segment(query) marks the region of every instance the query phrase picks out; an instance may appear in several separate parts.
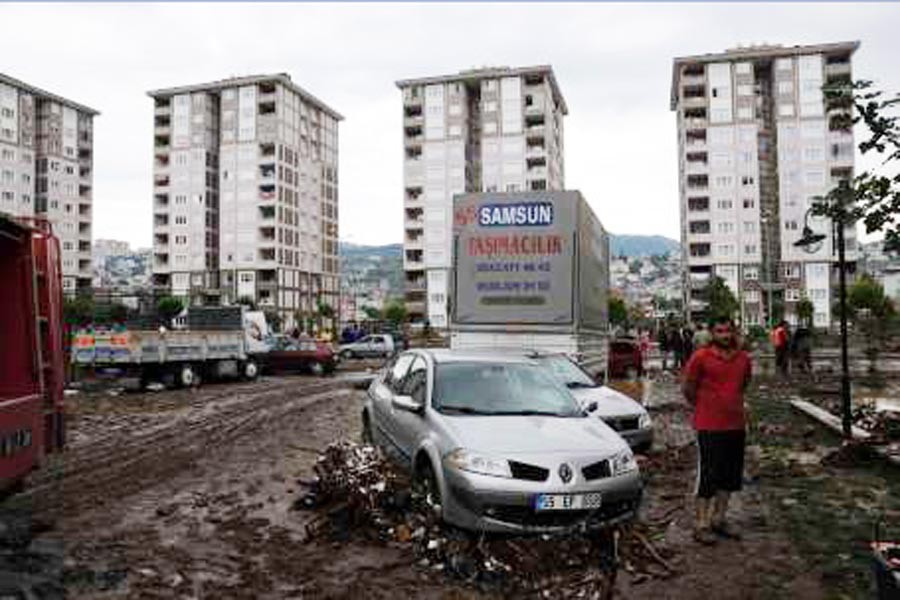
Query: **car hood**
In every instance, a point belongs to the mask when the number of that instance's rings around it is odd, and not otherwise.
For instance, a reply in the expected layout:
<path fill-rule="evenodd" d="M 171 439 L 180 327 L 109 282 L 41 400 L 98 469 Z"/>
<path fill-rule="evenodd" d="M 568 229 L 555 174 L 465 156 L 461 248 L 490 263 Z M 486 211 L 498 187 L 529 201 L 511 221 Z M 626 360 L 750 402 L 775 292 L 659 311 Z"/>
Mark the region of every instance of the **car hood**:
<path fill-rule="evenodd" d="M 627 447 L 620 437 L 601 420 L 589 418 L 571 418 L 540 416 L 444 416 L 446 425 L 457 446 L 482 452 L 510 454 L 580 452 L 597 453 L 614 452 Z"/>
<path fill-rule="evenodd" d="M 599 387 L 574 389 L 570 390 L 582 406 L 586 406 L 592 402 L 596 402 L 598 407 L 592 414 L 604 418 L 631 416 L 643 415 L 647 410 L 633 399 L 624 394 L 606 386 Z"/>

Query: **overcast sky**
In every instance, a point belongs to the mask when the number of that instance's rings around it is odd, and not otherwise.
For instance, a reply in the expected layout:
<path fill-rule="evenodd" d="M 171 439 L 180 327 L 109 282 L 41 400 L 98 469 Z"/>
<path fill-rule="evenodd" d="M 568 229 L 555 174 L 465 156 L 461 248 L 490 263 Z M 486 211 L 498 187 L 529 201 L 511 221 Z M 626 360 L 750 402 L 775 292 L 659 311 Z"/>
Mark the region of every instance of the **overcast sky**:
<path fill-rule="evenodd" d="M 6 74 L 100 110 L 95 122 L 94 237 L 125 240 L 146 247 L 151 241 L 152 103 L 145 91 L 248 74 L 281 72 L 346 116 L 340 127 L 340 237 L 358 243 L 388 243 L 402 240 L 402 159 L 401 96 L 394 83 L 398 79 L 450 73 L 481 66 L 552 64 L 570 112 L 565 122 L 567 187 L 582 192 L 610 232 L 660 234 L 678 238 L 678 203 L 675 117 L 668 105 L 672 58 L 758 43 L 796 44 L 856 40 L 863 42 L 854 60 L 854 76 L 875 80 L 886 89 L 900 92 L 900 4 L 627 4 L 308 4 L 255 4 L 1 5 L 0 67 Z"/>

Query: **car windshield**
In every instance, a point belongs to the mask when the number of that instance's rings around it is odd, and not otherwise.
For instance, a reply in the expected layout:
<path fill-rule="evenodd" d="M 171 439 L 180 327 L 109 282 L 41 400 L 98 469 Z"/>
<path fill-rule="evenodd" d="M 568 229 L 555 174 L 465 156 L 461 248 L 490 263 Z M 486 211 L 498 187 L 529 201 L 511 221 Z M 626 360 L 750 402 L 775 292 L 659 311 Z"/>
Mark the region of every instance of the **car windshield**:
<path fill-rule="evenodd" d="M 597 385 L 585 372 L 569 359 L 563 356 L 546 356 L 538 359 L 538 362 L 543 366 L 560 382 L 570 388 L 586 388 L 597 387 Z"/>
<path fill-rule="evenodd" d="M 532 415 L 547 415 L 565 417 L 581 416 L 581 411 L 575 399 L 539 366 L 513 363 L 460 362 L 441 364 L 436 367 L 433 400 L 434 409 L 449 414 Z"/>

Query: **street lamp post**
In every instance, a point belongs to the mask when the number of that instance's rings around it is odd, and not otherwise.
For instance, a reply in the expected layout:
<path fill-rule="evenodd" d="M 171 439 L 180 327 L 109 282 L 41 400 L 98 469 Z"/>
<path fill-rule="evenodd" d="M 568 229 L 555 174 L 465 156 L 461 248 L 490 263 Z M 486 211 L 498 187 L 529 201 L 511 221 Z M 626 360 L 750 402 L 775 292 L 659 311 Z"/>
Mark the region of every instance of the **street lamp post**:
<path fill-rule="evenodd" d="M 838 252 L 839 284 L 839 297 L 841 349 L 841 388 L 842 422 L 843 436 L 848 440 L 852 438 L 851 394 L 848 358 L 848 341 L 846 303 L 846 272 L 843 207 L 835 219 L 837 228 L 836 241 Z M 807 252 L 814 253 L 818 251 L 827 235 L 813 232 L 808 223 L 811 208 L 806 211 L 804 218 L 804 227 L 802 237 L 793 245 L 802 248 Z M 841 182 L 841 200 L 848 190 L 846 182 Z"/>

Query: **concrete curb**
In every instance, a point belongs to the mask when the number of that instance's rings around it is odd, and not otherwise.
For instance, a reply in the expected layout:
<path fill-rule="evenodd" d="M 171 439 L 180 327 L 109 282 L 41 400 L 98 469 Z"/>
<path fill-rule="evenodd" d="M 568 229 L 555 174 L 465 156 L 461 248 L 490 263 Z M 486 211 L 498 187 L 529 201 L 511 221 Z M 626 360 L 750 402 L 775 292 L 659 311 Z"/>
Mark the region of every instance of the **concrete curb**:
<path fill-rule="evenodd" d="M 809 402 L 802 400 L 791 400 L 790 403 L 792 407 L 828 427 L 840 435 L 843 434 L 842 422 L 839 417 Z M 873 446 L 872 449 L 879 455 L 890 463 L 896 466 L 900 466 L 900 456 L 890 454 L 886 448 Z M 859 427 L 853 426 L 851 430 L 852 436 L 854 440 L 863 441 L 870 439 L 871 434 Z"/>

